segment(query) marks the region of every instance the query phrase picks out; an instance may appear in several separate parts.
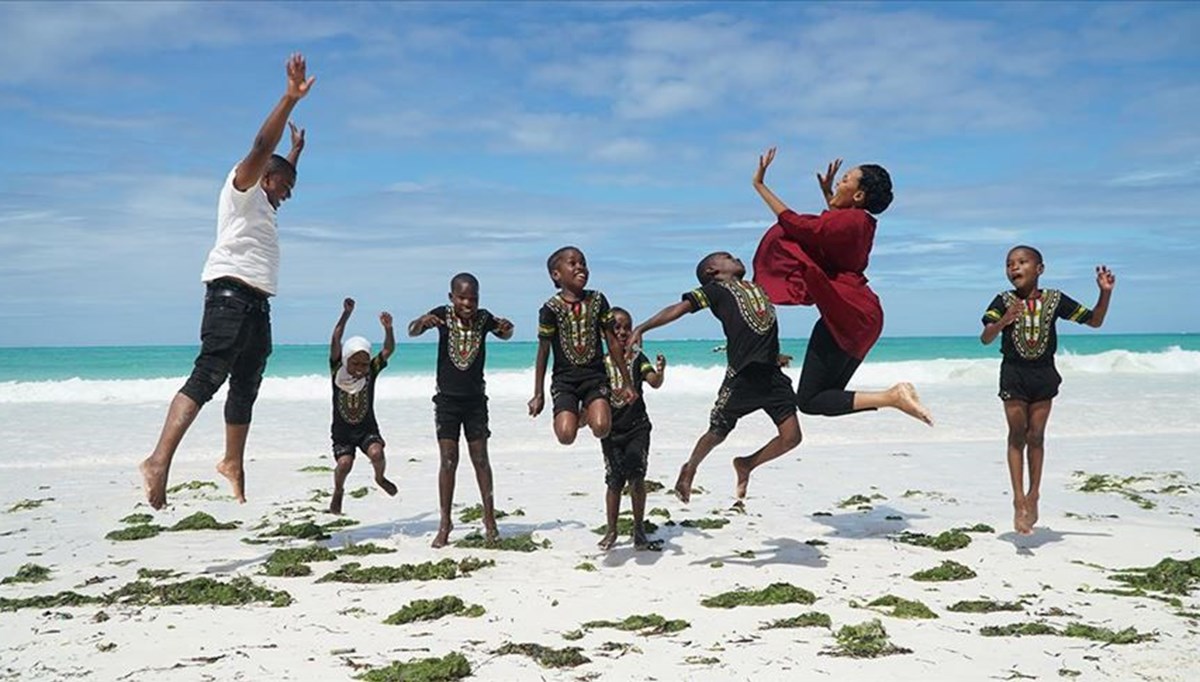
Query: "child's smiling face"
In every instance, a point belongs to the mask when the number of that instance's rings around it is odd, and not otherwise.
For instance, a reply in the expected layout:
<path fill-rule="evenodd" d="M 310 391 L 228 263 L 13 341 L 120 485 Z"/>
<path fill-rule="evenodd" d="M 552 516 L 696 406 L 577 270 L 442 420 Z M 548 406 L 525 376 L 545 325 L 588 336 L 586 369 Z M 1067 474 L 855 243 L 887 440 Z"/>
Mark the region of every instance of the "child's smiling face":
<path fill-rule="evenodd" d="M 621 348 L 626 348 L 630 337 L 632 333 L 632 321 L 630 316 L 621 311 L 613 312 L 613 332 Z"/>
<path fill-rule="evenodd" d="M 1038 279 L 1044 270 L 1044 265 L 1036 255 L 1027 249 L 1017 248 L 1010 251 L 1006 260 L 1006 275 L 1015 289 L 1022 290 L 1032 289 L 1037 286 Z"/>
<path fill-rule="evenodd" d="M 456 316 L 463 320 L 469 320 L 473 318 L 478 308 L 478 289 L 469 282 L 458 281 L 448 295 L 451 302 Z"/>
<path fill-rule="evenodd" d="M 370 366 L 370 355 L 365 351 L 360 351 L 353 354 L 345 360 L 346 371 L 354 378 L 361 378 L 366 376 Z"/>
<path fill-rule="evenodd" d="M 579 250 L 571 249 L 561 254 L 557 260 L 552 273 L 552 278 L 559 287 L 573 291 L 582 291 L 587 284 L 589 272 L 585 256 Z"/>

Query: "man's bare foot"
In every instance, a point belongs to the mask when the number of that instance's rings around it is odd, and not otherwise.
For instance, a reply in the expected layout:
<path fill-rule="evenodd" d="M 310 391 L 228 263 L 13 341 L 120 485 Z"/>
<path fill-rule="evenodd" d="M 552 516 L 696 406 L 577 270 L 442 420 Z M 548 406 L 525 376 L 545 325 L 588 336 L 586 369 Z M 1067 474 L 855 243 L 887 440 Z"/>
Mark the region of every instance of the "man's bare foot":
<path fill-rule="evenodd" d="M 393 483 L 385 477 L 379 475 L 375 480 L 378 486 L 386 492 L 390 496 L 395 496 L 398 491 L 394 483 Z"/>
<path fill-rule="evenodd" d="M 599 541 L 597 546 L 601 549 L 606 551 L 610 549 L 615 545 L 617 538 L 617 531 L 614 527 L 609 526 L 606 533 L 600 541 Z"/>
<path fill-rule="evenodd" d="M 662 551 L 662 542 L 658 540 L 650 540 L 645 533 L 643 527 L 638 527 L 635 531 L 633 539 L 635 550 L 642 551 Z"/>
<path fill-rule="evenodd" d="M 341 490 L 335 490 L 332 495 L 331 501 L 328 510 L 330 514 L 342 515 L 343 491 Z"/>
<path fill-rule="evenodd" d="M 933 419 L 931 414 L 920 401 L 919 397 L 912 384 L 905 382 L 895 385 L 891 390 L 895 392 L 896 402 L 895 407 L 907 414 L 933 427 Z"/>
<path fill-rule="evenodd" d="M 696 472 L 689 467 L 688 463 L 684 463 L 681 467 L 677 480 L 674 487 L 674 491 L 682 502 L 689 503 L 690 499 L 693 479 Z"/>
<path fill-rule="evenodd" d="M 1028 522 L 1028 517 L 1024 500 L 1020 501 L 1014 501 L 1014 530 L 1021 535 L 1029 535 L 1033 532 L 1031 526 Z"/>
<path fill-rule="evenodd" d="M 243 466 L 239 463 L 234 463 L 223 459 L 217 466 L 216 470 L 230 482 L 235 499 L 240 503 L 246 503 L 244 491 L 245 481 Z"/>
<path fill-rule="evenodd" d="M 489 524 L 485 522 L 485 541 L 488 543 L 496 542 L 499 538 L 499 534 L 498 529 L 494 521 Z"/>
<path fill-rule="evenodd" d="M 156 510 L 161 509 L 166 505 L 166 488 L 168 468 L 154 462 L 152 457 L 148 457 L 138 466 L 143 478 L 144 488 L 148 503 Z"/>
<path fill-rule="evenodd" d="M 752 468 L 750 464 L 751 457 L 738 457 L 733 459 L 733 466 L 735 470 L 737 478 L 735 493 L 738 500 L 744 499 L 746 495 L 751 472 Z"/>
<path fill-rule="evenodd" d="M 448 543 L 450 533 L 453 527 L 451 523 L 447 522 L 443 522 L 440 526 L 436 536 L 431 545 L 432 548 L 439 549 L 445 547 Z"/>
<path fill-rule="evenodd" d="M 1039 506 L 1038 508 L 1039 497 L 1038 493 L 1026 494 L 1026 518 L 1029 530 L 1032 532 L 1039 518 Z"/>

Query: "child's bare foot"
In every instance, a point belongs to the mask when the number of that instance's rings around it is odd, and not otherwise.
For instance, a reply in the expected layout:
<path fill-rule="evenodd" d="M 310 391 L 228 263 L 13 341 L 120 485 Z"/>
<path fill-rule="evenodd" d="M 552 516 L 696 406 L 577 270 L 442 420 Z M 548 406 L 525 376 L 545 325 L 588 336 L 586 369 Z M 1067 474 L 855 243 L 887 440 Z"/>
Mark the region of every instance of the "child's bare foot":
<path fill-rule="evenodd" d="M 153 509 L 162 509 L 166 504 L 166 497 L 167 467 L 161 465 L 154 462 L 152 457 L 148 457 L 138 466 L 143 478 L 144 488 L 148 502 Z"/>
<path fill-rule="evenodd" d="M 1039 497 L 1038 493 L 1026 494 L 1026 518 L 1029 530 L 1032 532 L 1039 518 L 1039 509 L 1038 505 Z"/>
<path fill-rule="evenodd" d="M 735 493 L 738 500 L 744 499 L 746 495 L 751 472 L 752 468 L 750 464 L 752 457 L 738 457 L 733 459 L 733 466 L 735 470 L 737 478 Z"/>
<path fill-rule="evenodd" d="M 337 515 L 342 515 L 343 491 L 339 489 L 333 492 L 330 504 L 328 510 L 329 513 Z"/>
<path fill-rule="evenodd" d="M 223 459 L 217 466 L 216 470 L 230 482 L 232 489 L 233 495 L 239 503 L 245 503 L 246 499 L 244 493 L 245 480 L 244 473 L 244 467 L 240 464 Z"/>
<path fill-rule="evenodd" d="M 677 480 L 674 487 L 674 491 L 682 502 L 689 503 L 690 499 L 693 479 L 695 474 L 695 470 L 689 467 L 688 463 L 684 463 L 681 467 Z"/>
<path fill-rule="evenodd" d="M 606 551 L 610 549 L 614 546 L 617 539 L 617 533 L 615 528 L 609 527 L 606 533 L 598 543 L 599 548 Z"/>
<path fill-rule="evenodd" d="M 439 549 L 445 547 L 448 543 L 450 533 L 453 527 L 451 523 L 447 522 L 442 522 L 435 538 L 431 544 L 431 548 Z"/>
<path fill-rule="evenodd" d="M 895 392 L 896 401 L 895 406 L 905 413 L 933 427 L 933 420 L 931 414 L 920 401 L 919 397 L 912 384 L 905 382 L 894 385 L 891 390 Z"/>
<path fill-rule="evenodd" d="M 499 534 L 498 529 L 494 522 L 490 524 L 485 524 L 485 541 L 489 543 L 496 542 L 499 538 Z"/>
<path fill-rule="evenodd" d="M 385 477 L 379 475 L 375 480 L 378 486 L 386 492 L 390 496 L 395 496 L 398 491 L 394 483 L 393 483 Z"/>
<path fill-rule="evenodd" d="M 1014 530 L 1021 535 L 1029 535 L 1033 532 L 1031 526 L 1028 522 L 1028 517 L 1025 502 L 1022 500 L 1018 501 L 1014 501 Z"/>

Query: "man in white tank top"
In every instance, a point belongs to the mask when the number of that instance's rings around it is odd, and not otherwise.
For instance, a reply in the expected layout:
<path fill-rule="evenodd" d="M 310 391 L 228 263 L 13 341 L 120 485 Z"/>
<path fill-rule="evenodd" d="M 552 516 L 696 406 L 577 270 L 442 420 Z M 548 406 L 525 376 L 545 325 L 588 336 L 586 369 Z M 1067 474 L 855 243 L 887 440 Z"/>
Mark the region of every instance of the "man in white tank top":
<path fill-rule="evenodd" d="M 271 348 L 270 306 L 268 298 L 276 294 L 279 260 L 276 210 L 289 198 L 296 179 L 296 165 L 304 143 L 304 131 L 290 124 L 289 117 L 296 104 L 307 95 L 316 77 L 307 77 L 304 56 L 295 53 L 288 59 L 286 92 L 263 123 L 248 154 L 229 172 L 219 196 L 216 243 L 209 254 L 201 278 L 206 285 L 205 308 L 201 331 L 202 346 L 190 377 L 171 402 L 155 451 L 140 464 L 148 503 L 157 510 L 165 506 L 170 465 L 179 444 L 202 407 L 228 378 L 229 389 L 225 405 L 226 448 L 217 470 L 230 481 L 236 500 L 244 502 L 244 451 L 254 403 Z M 291 127 L 292 149 L 287 158 L 274 154 L 286 125 Z"/>

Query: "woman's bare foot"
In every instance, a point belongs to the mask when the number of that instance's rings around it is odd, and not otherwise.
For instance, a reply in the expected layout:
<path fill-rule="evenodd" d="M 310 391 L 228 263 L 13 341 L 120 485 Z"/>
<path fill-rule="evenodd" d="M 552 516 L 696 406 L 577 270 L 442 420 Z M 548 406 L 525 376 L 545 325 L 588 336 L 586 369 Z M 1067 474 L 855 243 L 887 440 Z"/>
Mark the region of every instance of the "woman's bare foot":
<path fill-rule="evenodd" d="M 230 482 L 234 498 L 240 503 L 246 503 L 244 491 L 245 482 L 244 469 L 240 463 L 223 459 L 217 465 L 216 470 Z"/>
<path fill-rule="evenodd" d="M 737 478 L 735 492 L 737 499 L 741 500 L 745 498 L 752 469 L 751 463 L 751 457 L 738 457 L 733 459 L 733 466 L 735 470 Z"/>
<path fill-rule="evenodd" d="M 681 467 L 677 480 L 674 487 L 674 491 L 682 502 L 689 503 L 690 499 L 693 479 L 695 474 L 695 470 L 689 467 L 688 463 L 684 463 Z"/>
<path fill-rule="evenodd" d="M 393 483 L 385 477 L 381 476 L 375 478 L 375 483 L 390 496 L 395 496 L 398 491 L 394 483 Z"/>
<path fill-rule="evenodd" d="M 1038 493 L 1026 494 L 1026 518 L 1029 530 L 1032 532 L 1039 518 L 1039 506 L 1038 508 L 1039 497 Z"/>
<path fill-rule="evenodd" d="M 328 510 L 330 514 L 340 515 L 342 514 L 343 490 L 339 489 L 335 489 L 332 495 L 330 504 Z"/>
<path fill-rule="evenodd" d="M 617 532 L 615 528 L 609 527 L 606 533 L 598 543 L 599 548 L 606 551 L 610 549 L 614 546 L 617 539 Z"/>
<path fill-rule="evenodd" d="M 143 478 L 144 488 L 148 502 L 155 510 L 162 509 L 166 504 L 166 488 L 168 468 L 155 462 L 152 456 L 147 458 L 138 466 Z"/>
<path fill-rule="evenodd" d="M 432 548 L 439 549 L 445 547 L 448 543 L 449 535 L 453 528 L 453 524 L 447 521 L 443 521 L 440 526 L 436 536 L 431 545 Z"/>
<path fill-rule="evenodd" d="M 895 407 L 905 413 L 933 427 L 933 420 L 931 414 L 920 401 L 919 397 L 912 384 L 906 382 L 897 384 L 890 389 L 895 395 Z"/>

